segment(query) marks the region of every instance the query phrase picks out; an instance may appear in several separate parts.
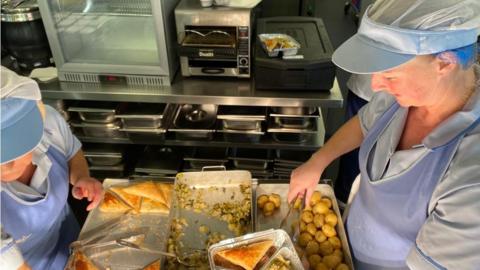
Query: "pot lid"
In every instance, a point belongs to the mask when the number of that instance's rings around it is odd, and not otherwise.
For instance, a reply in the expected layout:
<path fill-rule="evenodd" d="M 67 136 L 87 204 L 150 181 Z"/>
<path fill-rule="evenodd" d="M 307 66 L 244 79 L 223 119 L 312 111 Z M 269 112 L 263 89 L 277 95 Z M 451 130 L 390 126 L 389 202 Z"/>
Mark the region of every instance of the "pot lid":
<path fill-rule="evenodd" d="M 41 18 L 38 5 L 37 0 L 2 0 L 1 5 L 1 21 L 13 22 L 32 21 Z"/>

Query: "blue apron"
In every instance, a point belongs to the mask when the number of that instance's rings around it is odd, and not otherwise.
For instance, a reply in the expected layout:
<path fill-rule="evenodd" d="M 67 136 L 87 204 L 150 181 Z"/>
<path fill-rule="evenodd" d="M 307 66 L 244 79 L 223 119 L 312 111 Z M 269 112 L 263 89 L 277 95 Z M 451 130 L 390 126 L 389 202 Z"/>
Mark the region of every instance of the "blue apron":
<path fill-rule="evenodd" d="M 352 203 L 347 221 L 347 230 L 355 261 L 355 268 L 361 270 L 366 269 L 370 270 L 383 269 L 407 269 L 406 260 L 409 251 L 414 248 L 417 234 L 429 215 L 428 206 L 432 193 L 447 169 L 463 137 L 479 124 L 478 120 L 447 143 L 443 145 L 430 150 L 420 159 L 407 170 L 397 175 L 372 182 L 368 173 L 370 155 L 374 153 L 373 149 L 379 137 L 384 131 L 399 108 L 398 103 L 394 103 L 378 120 L 366 136 L 360 148 L 359 159 L 361 178 L 359 190 Z"/>
<path fill-rule="evenodd" d="M 66 158 L 63 154 L 53 147 L 49 147 L 46 154 L 52 164 L 47 178 L 48 184 L 48 189 L 44 198 L 34 202 L 26 202 L 17 198 L 8 191 L 4 190 L 1 193 L 1 218 L 2 226 L 6 232 L 10 234 L 17 244 L 20 249 L 25 260 L 34 270 L 47 270 L 45 269 L 57 270 L 64 269 L 66 263 L 69 255 L 68 245 L 77 238 L 79 231 L 79 226 L 69 207 L 67 200 L 69 189 L 69 185 L 68 164 Z"/>

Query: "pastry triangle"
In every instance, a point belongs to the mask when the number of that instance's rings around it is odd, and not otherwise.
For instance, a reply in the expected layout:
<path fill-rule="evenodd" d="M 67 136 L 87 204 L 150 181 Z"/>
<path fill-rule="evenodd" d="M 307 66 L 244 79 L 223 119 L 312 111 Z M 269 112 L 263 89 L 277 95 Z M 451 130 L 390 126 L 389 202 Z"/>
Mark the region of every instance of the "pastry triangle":
<path fill-rule="evenodd" d="M 123 188 L 125 189 L 122 190 L 130 194 L 148 198 L 157 201 L 161 202 L 165 204 L 165 199 L 163 195 L 163 194 L 152 181 L 150 181 L 137 184 L 136 184 Z"/>
<path fill-rule="evenodd" d="M 160 260 L 158 260 L 150 264 L 144 268 L 142 269 L 145 270 L 160 270 Z"/>
<path fill-rule="evenodd" d="M 111 187 L 110 190 L 117 194 L 120 198 L 136 211 L 139 211 L 141 204 L 141 197 L 127 193 L 128 192 L 125 192 L 123 187 Z"/>
<path fill-rule="evenodd" d="M 107 191 L 104 196 L 103 201 L 99 207 L 102 212 L 118 213 L 127 211 L 131 208 L 130 207 L 123 203 L 118 199 L 111 193 Z"/>
<path fill-rule="evenodd" d="M 271 248 L 273 244 L 273 240 L 264 241 L 255 243 L 235 248 L 224 250 L 217 253 L 220 257 L 234 264 L 242 267 L 246 270 L 253 270 L 266 253 Z"/>
<path fill-rule="evenodd" d="M 74 269 L 77 270 L 97 270 L 97 266 L 96 268 L 91 261 L 82 253 L 84 252 L 77 251 L 74 256 Z"/>
<path fill-rule="evenodd" d="M 148 198 L 143 198 L 140 209 L 140 213 L 169 213 L 169 207 L 168 207 L 164 204 L 160 202 L 152 200 Z"/>
<path fill-rule="evenodd" d="M 157 182 L 156 185 L 158 189 L 162 192 L 164 200 L 164 204 L 168 207 L 170 207 L 171 200 L 173 189 L 173 185 L 171 184 Z"/>

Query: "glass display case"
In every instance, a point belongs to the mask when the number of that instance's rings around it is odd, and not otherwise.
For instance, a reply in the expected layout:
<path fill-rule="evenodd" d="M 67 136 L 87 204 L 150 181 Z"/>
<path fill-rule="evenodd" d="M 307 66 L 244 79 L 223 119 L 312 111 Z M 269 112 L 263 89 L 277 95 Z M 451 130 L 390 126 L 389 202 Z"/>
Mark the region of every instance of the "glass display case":
<path fill-rule="evenodd" d="M 58 71 L 60 80 L 66 81 L 87 82 L 119 81 L 129 84 L 156 85 L 169 85 L 179 64 L 174 50 L 176 39 L 173 10 L 179 0 L 47 0 L 38 2 L 51 48 Z"/>

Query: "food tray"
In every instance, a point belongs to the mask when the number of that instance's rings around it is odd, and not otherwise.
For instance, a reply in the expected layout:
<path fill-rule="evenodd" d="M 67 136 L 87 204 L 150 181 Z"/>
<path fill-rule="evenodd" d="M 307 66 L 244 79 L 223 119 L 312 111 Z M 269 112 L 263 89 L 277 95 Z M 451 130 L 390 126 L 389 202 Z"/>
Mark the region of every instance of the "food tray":
<path fill-rule="evenodd" d="M 286 260 L 290 261 L 291 264 L 290 267 L 291 270 L 304 270 L 304 268 L 296 252 L 291 250 L 286 247 L 282 247 L 278 252 L 273 255 L 271 259 L 266 265 L 263 269 L 268 270 L 271 265 L 275 259 L 279 256 L 281 256 Z"/>
<path fill-rule="evenodd" d="M 206 241 L 216 239 L 215 243 L 222 239 L 234 237 L 253 231 L 253 227 L 252 180 L 250 172 L 237 170 L 229 171 L 209 171 L 180 173 L 176 175 L 172 211 L 173 219 L 177 221 L 182 221 L 185 225 L 181 226 L 177 234 L 174 231 L 171 236 L 175 244 L 177 253 L 181 256 L 184 254 L 191 254 L 193 250 L 208 250 Z M 215 205 L 221 203 L 234 204 L 241 207 L 246 205 L 249 209 L 245 219 L 240 220 L 243 226 L 235 233 L 230 229 L 227 222 L 211 215 Z M 202 256 L 201 260 L 204 265 L 208 265 L 207 258 Z M 224 217 L 228 214 L 224 213 L 218 215 Z M 208 233 L 201 229 L 207 227 Z"/>
<path fill-rule="evenodd" d="M 70 112 L 76 112 L 83 121 L 93 123 L 112 123 L 115 119 L 115 114 L 121 111 L 124 105 L 120 103 L 108 102 L 92 102 L 88 101 L 86 102 L 80 102 L 74 106 L 69 107 L 68 110 Z"/>
<path fill-rule="evenodd" d="M 102 242 L 117 238 L 120 235 L 133 231 L 146 230 L 145 239 L 143 243 L 146 247 L 162 251 L 165 250 L 169 226 L 169 218 L 168 214 L 129 214 L 105 213 L 100 211 L 98 207 L 90 212 L 82 229 L 79 236 L 79 240 L 85 239 L 85 237 L 97 234 L 97 229 L 113 219 L 119 219 L 118 225 L 108 232 L 102 240 Z M 156 260 L 161 259 L 160 255 L 115 245 L 105 247 L 88 249 L 85 253 L 93 262 L 104 269 L 119 270 L 141 269 Z M 127 185 L 133 182 L 125 179 L 105 179 L 103 185 L 105 189 L 114 185 Z"/>
<path fill-rule="evenodd" d="M 209 249 L 209 256 L 210 268 L 215 270 L 218 269 L 226 269 L 218 264 L 215 255 L 220 251 L 248 245 L 253 243 L 271 240 L 273 241 L 273 246 L 266 253 L 268 259 L 262 263 L 262 260 L 254 269 L 265 269 L 280 250 L 286 249 L 286 252 L 290 253 L 292 257 L 296 257 L 297 268 L 293 269 L 302 269 L 302 267 L 292 242 L 291 242 L 290 238 L 286 232 L 282 230 L 268 230 L 250 234 L 249 234 L 235 238 L 225 240 L 213 245 Z"/>
<path fill-rule="evenodd" d="M 296 55 L 301 46 L 295 39 L 288 35 L 284 34 L 259 34 L 258 36 L 261 42 L 263 48 L 269 57 L 277 57 L 281 53 L 285 56 L 289 56 Z"/>
<path fill-rule="evenodd" d="M 289 184 L 259 184 L 256 189 L 255 196 L 255 212 L 256 220 L 255 224 L 256 226 L 255 230 L 260 231 L 279 227 L 282 219 L 287 214 L 288 210 L 287 196 L 289 188 Z M 341 241 L 346 263 L 353 270 L 353 263 L 344 226 L 341 221 L 342 219 L 334 193 L 333 189 L 330 185 L 324 184 L 318 184 L 316 190 L 321 192 L 322 196 L 330 198 L 332 202 L 332 207 L 337 216 L 339 222 L 338 223 L 335 228 Z M 257 209 L 256 200 L 261 194 L 270 194 L 272 193 L 279 194 L 282 199 L 281 206 L 272 216 L 266 217 Z"/>
<path fill-rule="evenodd" d="M 144 128 L 157 129 L 165 126 L 166 114 L 171 111 L 174 105 L 170 104 L 151 104 L 147 105 L 138 103 L 139 104 L 129 104 L 127 110 L 122 114 L 118 114 L 114 117 L 121 119 L 124 128 L 129 128 L 133 129 Z"/>

